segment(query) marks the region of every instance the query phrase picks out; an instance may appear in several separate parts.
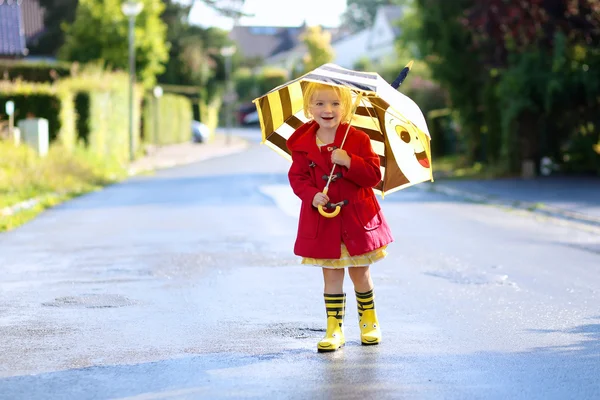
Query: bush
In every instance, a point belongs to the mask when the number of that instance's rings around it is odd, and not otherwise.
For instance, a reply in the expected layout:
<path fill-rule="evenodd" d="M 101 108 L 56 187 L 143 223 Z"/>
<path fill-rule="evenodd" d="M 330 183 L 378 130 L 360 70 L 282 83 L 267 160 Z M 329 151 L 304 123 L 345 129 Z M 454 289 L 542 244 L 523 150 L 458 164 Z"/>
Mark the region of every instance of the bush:
<path fill-rule="evenodd" d="M 31 82 L 49 83 L 61 78 L 70 76 L 73 71 L 77 65 L 65 62 L 55 62 L 51 63 L 45 62 L 37 62 L 33 63 L 16 60 L 0 60 L 0 78 L 6 80 L 19 80 Z"/>
<path fill-rule="evenodd" d="M 190 100 L 184 96 L 172 94 L 165 94 L 159 100 L 150 95 L 145 96 L 143 116 L 144 136 L 144 142 L 162 145 L 186 142 L 191 141 L 192 109 L 192 105 Z M 158 103 L 158 121 L 156 121 L 156 110 L 155 108 Z"/>

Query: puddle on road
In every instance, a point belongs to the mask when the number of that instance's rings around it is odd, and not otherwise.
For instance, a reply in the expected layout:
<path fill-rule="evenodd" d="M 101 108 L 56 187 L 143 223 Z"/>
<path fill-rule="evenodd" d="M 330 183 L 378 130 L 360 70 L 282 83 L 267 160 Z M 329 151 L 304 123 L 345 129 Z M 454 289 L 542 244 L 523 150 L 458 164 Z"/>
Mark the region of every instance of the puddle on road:
<path fill-rule="evenodd" d="M 60 297 L 51 302 L 42 303 L 42 306 L 68 308 L 116 308 L 134 305 L 138 303 L 124 296 L 116 294 L 85 294 L 78 296 L 72 296 Z"/>
<path fill-rule="evenodd" d="M 454 270 L 452 271 L 432 271 L 426 272 L 423 274 L 434 277 L 445 279 L 453 283 L 464 285 L 490 285 L 509 286 L 519 289 L 516 283 L 508 279 L 508 275 L 494 274 L 489 274 L 485 272 L 465 271 L 460 271 Z"/>
<path fill-rule="evenodd" d="M 261 329 L 259 335 L 265 335 L 265 337 L 273 336 L 278 337 L 302 339 L 307 338 L 321 338 L 326 329 L 321 328 L 301 326 L 305 324 L 281 323 L 277 323 L 265 328 Z"/>

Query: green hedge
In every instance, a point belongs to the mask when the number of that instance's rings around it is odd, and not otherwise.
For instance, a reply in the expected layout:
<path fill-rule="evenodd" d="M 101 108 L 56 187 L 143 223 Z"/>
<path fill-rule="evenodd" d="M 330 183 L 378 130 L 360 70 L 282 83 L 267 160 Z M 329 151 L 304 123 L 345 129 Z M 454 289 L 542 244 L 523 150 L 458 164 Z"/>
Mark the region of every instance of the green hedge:
<path fill-rule="evenodd" d="M 28 62 L 17 60 L 0 60 L 0 78 L 8 80 L 19 80 L 31 82 L 45 82 L 49 83 L 61 78 L 67 77 L 71 75 L 73 69 L 77 65 L 65 62 Z"/>
<path fill-rule="evenodd" d="M 193 117 L 192 103 L 187 97 L 173 94 L 165 94 L 158 99 L 154 98 L 150 93 L 144 97 L 143 126 L 143 142 L 161 145 L 180 143 L 190 141 L 191 137 L 191 125 Z"/>
<path fill-rule="evenodd" d="M 75 111 L 72 103 L 73 95 L 67 90 L 56 85 L 22 82 L 0 81 L 0 101 L 2 105 L 0 115 L 2 119 L 8 119 L 4 107 L 6 101 L 11 100 L 15 102 L 14 122 L 16 127 L 19 120 L 24 119 L 29 115 L 36 118 L 44 118 L 48 120 L 50 141 L 55 141 L 60 137 L 61 142 L 71 149 L 74 144 L 75 130 Z"/>
<path fill-rule="evenodd" d="M 73 151 L 79 143 L 83 144 L 97 156 L 107 159 L 114 159 L 124 164 L 129 160 L 129 79 L 126 73 L 110 73 L 97 69 L 90 69 L 76 77 L 65 78 L 51 84 L 16 81 L 0 81 L 0 118 L 7 119 L 7 115 L 2 115 L 5 101 L 11 100 L 15 101 L 15 124 L 29 115 L 49 120 L 50 141 L 60 143 L 65 149 Z M 162 145 L 189 141 L 191 137 L 192 105 L 188 97 L 166 93 L 159 101 L 159 128 L 157 138 L 158 144 Z M 134 148 L 135 156 L 141 154 L 140 138 L 142 123 L 144 127 L 144 140 L 149 143 L 153 143 L 154 133 L 154 119 L 153 98 L 148 96 L 145 100 L 143 120 L 142 122 L 142 87 L 136 87 L 134 99 Z"/>

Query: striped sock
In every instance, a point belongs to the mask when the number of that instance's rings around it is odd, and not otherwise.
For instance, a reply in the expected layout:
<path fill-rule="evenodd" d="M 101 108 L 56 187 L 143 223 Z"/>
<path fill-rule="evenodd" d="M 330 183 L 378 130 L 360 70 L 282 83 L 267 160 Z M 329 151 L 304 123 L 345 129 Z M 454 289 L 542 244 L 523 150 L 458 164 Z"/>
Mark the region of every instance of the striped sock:
<path fill-rule="evenodd" d="M 359 317 L 359 321 L 364 311 L 370 309 L 374 309 L 374 293 L 373 288 L 367 292 L 363 293 L 355 291 L 356 298 L 357 302 L 357 306 Z"/>
<path fill-rule="evenodd" d="M 327 317 L 331 317 L 332 316 L 339 320 L 339 326 L 342 327 L 343 320 L 345 312 L 346 294 L 344 293 L 342 294 L 324 294 Z"/>

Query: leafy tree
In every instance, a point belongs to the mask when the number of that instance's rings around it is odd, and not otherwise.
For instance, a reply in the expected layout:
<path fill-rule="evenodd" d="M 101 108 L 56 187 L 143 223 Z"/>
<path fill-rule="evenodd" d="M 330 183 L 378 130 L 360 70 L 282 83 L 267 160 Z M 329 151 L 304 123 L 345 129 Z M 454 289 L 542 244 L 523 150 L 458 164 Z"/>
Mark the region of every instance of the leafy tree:
<path fill-rule="evenodd" d="M 119 69 L 128 69 L 128 21 L 121 11 L 121 0 L 105 0 L 101 2 L 93 0 L 80 0 L 74 23 L 64 25 L 66 39 L 65 44 L 59 49 L 59 57 L 64 60 L 81 62 L 102 61 L 112 68 Z M 154 85 L 156 75 L 164 70 L 163 63 L 167 61 L 168 55 L 168 49 L 165 42 L 166 26 L 159 17 L 165 7 L 160 0 L 143 0 L 144 9 L 136 19 L 135 34 L 136 58 L 136 67 L 139 79 L 148 87 Z"/>
<path fill-rule="evenodd" d="M 329 32 L 325 31 L 319 26 L 315 26 L 311 27 L 307 27 L 302 36 L 302 40 L 307 48 L 307 53 L 303 60 L 305 73 L 316 68 L 323 64 L 332 62 L 334 58 L 334 53 L 331 44 L 331 35 Z"/>
<path fill-rule="evenodd" d="M 425 61 L 429 67 L 432 79 L 439 83 L 448 93 L 449 100 L 460 126 L 459 137 L 464 146 L 463 152 L 468 161 L 472 161 L 481 157 L 482 129 L 485 124 L 481 105 L 486 83 L 488 79 L 485 69 L 481 66 L 478 53 L 474 50 L 472 34 L 464 25 L 464 11 L 473 5 L 473 0 L 416 0 L 403 2 L 407 8 L 401 25 L 402 33 L 398 46 L 413 50 L 413 55 L 416 59 Z"/>
<path fill-rule="evenodd" d="M 512 169 L 517 169 L 521 159 L 538 161 L 544 156 L 551 156 L 567 168 L 577 168 L 580 172 L 592 170 L 600 171 L 600 159 L 593 147 L 600 139 L 599 119 L 596 111 L 599 105 L 600 79 L 589 71 L 600 67 L 600 15 L 597 11 L 600 0 L 535 0 L 528 2 L 507 2 L 499 0 L 479 1 L 467 11 L 466 25 L 473 34 L 475 45 L 482 54 L 485 67 L 498 76 L 497 83 L 498 102 L 502 110 L 503 157 Z"/>
<path fill-rule="evenodd" d="M 355 32 L 371 27 L 374 21 L 378 8 L 384 5 L 393 5 L 399 2 L 398 1 L 390 0 L 347 0 L 347 7 L 342 16 L 342 25 L 350 30 L 350 31 Z"/>
<path fill-rule="evenodd" d="M 28 43 L 28 47 L 31 55 L 41 55 L 54 56 L 64 41 L 64 33 L 61 28 L 62 22 L 72 23 L 75 18 L 75 14 L 77 6 L 78 0 L 38 0 L 39 4 L 44 10 L 44 22 L 45 30 L 41 36 L 33 43 Z"/>
<path fill-rule="evenodd" d="M 40 37 L 35 43 L 27 43 L 31 54 L 46 55 L 55 56 L 60 48 L 65 42 L 65 36 L 62 27 L 63 23 L 72 24 L 75 19 L 76 10 L 79 2 L 78 0 L 38 0 L 39 4 L 45 10 L 44 15 L 44 22 L 45 30 Z M 178 7 L 172 7 L 169 6 L 176 3 L 172 0 L 165 1 L 167 7 L 165 13 L 176 9 L 176 15 L 173 15 L 171 21 L 175 22 L 177 18 L 187 20 L 194 2 L 202 2 L 224 15 L 235 17 L 244 15 L 239 11 L 245 0 L 189 0 L 187 4 L 182 1 L 176 2 Z M 119 9 L 118 14 L 122 13 Z"/>

